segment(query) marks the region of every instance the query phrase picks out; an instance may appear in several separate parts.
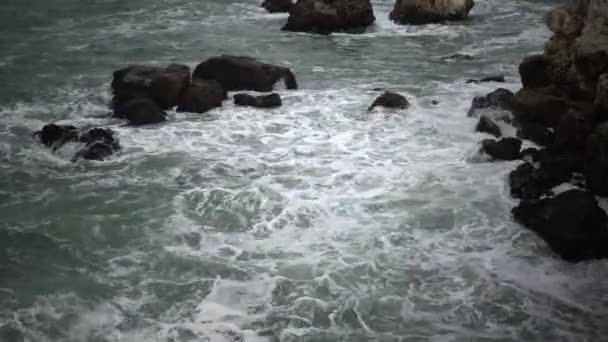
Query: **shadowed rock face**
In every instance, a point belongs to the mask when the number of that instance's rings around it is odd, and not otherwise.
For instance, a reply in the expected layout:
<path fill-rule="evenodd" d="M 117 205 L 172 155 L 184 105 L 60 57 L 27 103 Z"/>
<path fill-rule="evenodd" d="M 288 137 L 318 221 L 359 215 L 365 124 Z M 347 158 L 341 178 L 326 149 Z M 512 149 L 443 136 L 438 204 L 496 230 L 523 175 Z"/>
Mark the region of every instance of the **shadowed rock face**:
<path fill-rule="evenodd" d="M 421 24 L 438 23 L 446 21 L 465 20 L 468 16 L 468 14 L 474 5 L 474 0 L 397 0 L 390 15 L 390 19 L 400 24 L 411 24 L 416 25 Z"/>
<path fill-rule="evenodd" d="M 282 29 L 288 31 L 304 32 L 322 34 L 329 34 L 333 32 L 350 32 L 354 33 L 361 32 L 374 23 L 375 19 L 372 6 L 369 0 L 298 0 L 291 8 L 287 24 Z"/>
<path fill-rule="evenodd" d="M 249 57 L 222 55 L 224 56 L 213 57 L 198 65 L 194 71 L 193 76 L 193 80 L 213 80 L 219 82 L 225 91 L 246 90 L 265 92 L 271 91 L 278 82 L 283 81 L 287 89 L 297 89 L 297 84 L 295 76 L 289 68 L 265 63 L 261 62 Z"/>

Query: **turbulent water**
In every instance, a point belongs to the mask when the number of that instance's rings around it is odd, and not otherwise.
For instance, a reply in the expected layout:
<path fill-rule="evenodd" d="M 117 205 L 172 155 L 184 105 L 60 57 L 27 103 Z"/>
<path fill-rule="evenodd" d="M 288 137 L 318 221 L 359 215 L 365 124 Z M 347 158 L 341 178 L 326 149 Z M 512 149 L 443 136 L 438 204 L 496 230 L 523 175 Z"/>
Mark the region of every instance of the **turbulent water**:
<path fill-rule="evenodd" d="M 494 90 L 498 84 L 464 84 L 464 79 L 505 73 L 509 89 L 518 88 L 517 64 L 525 54 L 540 50 L 548 35 L 541 18 L 555 1 L 478 0 L 469 23 L 412 27 L 394 25 L 388 19 L 393 0 L 374 0 L 377 25 L 363 34 L 320 36 L 280 32 L 287 15 L 265 13 L 256 0 L 7 0 L 0 8 L 0 341 L 607 341 L 608 336 L 608 262 L 571 264 L 558 260 L 540 239 L 511 221 L 510 210 L 516 202 L 509 196 L 504 177 L 517 163 L 473 163 L 480 135 L 473 134 L 475 120 L 465 116 L 472 97 Z M 181 62 L 193 66 L 211 56 L 225 53 L 247 55 L 293 68 L 301 90 L 280 92 L 285 105 L 273 110 L 238 108 L 227 101 L 223 107 L 202 115 L 170 112 L 170 122 L 136 129 L 107 118 L 112 71 L 132 63 L 163 64 Z M 110 126 L 117 131 L 124 150 L 106 162 L 70 162 L 71 148 L 54 153 L 35 142 L 31 133 L 56 119 L 70 124 Z M 378 86 L 406 94 L 413 105 L 407 111 L 365 110 L 377 95 Z M 453 54 L 470 54 L 474 60 L 444 60 Z"/>

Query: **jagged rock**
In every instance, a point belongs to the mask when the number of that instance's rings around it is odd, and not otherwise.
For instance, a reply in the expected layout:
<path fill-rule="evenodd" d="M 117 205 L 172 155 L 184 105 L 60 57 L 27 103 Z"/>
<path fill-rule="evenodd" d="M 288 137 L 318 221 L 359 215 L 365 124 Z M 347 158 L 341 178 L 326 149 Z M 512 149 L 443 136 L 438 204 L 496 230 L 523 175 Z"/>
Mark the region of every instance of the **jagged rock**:
<path fill-rule="evenodd" d="M 481 132 L 490 134 L 496 137 L 501 137 L 502 135 L 500 127 L 491 119 L 484 115 L 481 115 L 478 123 L 475 129 L 477 133 L 478 132 Z"/>
<path fill-rule="evenodd" d="M 46 147 L 50 148 L 54 151 L 60 148 L 65 144 L 69 142 L 73 142 L 78 140 L 78 130 L 75 126 L 69 125 L 63 125 L 49 124 L 44 126 L 41 130 L 34 133 L 34 136 L 40 139 L 40 140 Z"/>
<path fill-rule="evenodd" d="M 548 198 L 540 200 L 529 200 L 523 201 L 512 211 L 515 219 L 529 229 L 537 233 L 549 246 L 553 251 L 566 260 L 574 262 L 604 258 L 608 258 L 608 233 L 606 213 L 600 208 L 592 194 L 579 190 L 570 190 L 560 194 L 553 198 Z"/>
<path fill-rule="evenodd" d="M 570 11 L 564 7 L 559 7 L 549 12 L 545 17 L 545 24 L 552 32 L 566 36 L 576 37 L 580 35 L 583 27 L 583 21 L 581 17 L 575 13 Z"/>
<path fill-rule="evenodd" d="M 474 7 L 474 0 L 397 0 L 390 14 L 390 19 L 400 24 L 411 24 L 416 25 L 420 24 L 437 23 L 448 21 L 463 20 L 467 18 L 469 11 Z"/>
<path fill-rule="evenodd" d="M 136 126 L 159 123 L 166 120 L 166 114 L 156 102 L 148 98 L 135 98 L 116 108 L 114 112 L 114 117 L 127 119 L 130 124 Z"/>
<path fill-rule="evenodd" d="M 608 123 L 599 124 L 588 138 L 586 145 L 584 168 L 584 172 L 587 188 L 596 195 L 607 196 L 608 194 Z"/>
<path fill-rule="evenodd" d="M 474 98 L 472 102 L 471 108 L 469 109 L 468 116 L 472 117 L 476 115 L 478 110 L 482 109 L 491 108 L 496 108 L 506 110 L 511 110 L 512 104 L 512 100 L 514 96 L 512 92 L 504 88 L 500 88 L 484 96 L 479 96 Z"/>
<path fill-rule="evenodd" d="M 222 105 L 222 101 L 228 96 L 219 82 L 211 80 L 203 80 L 195 79 L 189 86 L 181 96 L 177 110 L 179 112 L 204 113 L 214 108 L 221 107 Z"/>
<path fill-rule="evenodd" d="M 113 75 L 112 87 L 113 93 L 112 105 L 114 109 L 122 106 L 133 99 L 140 98 L 147 98 L 152 100 L 162 109 L 169 109 L 177 105 L 181 94 L 190 82 L 190 70 L 188 66 L 179 64 L 172 64 L 165 68 L 149 66 L 135 65 L 115 71 Z"/>
<path fill-rule="evenodd" d="M 273 94 L 258 96 L 254 96 L 246 94 L 238 94 L 234 95 L 234 104 L 242 106 L 248 106 L 262 108 L 270 108 L 279 107 L 283 104 L 280 95 L 277 93 L 271 93 Z"/>
<path fill-rule="evenodd" d="M 361 32 L 374 23 L 375 19 L 372 6 L 369 0 L 299 0 L 292 6 L 287 23 L 282 29 L 288 31 L 305 32 L 321 34 L 329 34 L 333 32 Z"/>
<path fill-rule="evenodd" d="M 529 162 L 527 162 L 518 166 L 515 170 L 510 173 L 508 177 L 511 195 L 515 198 L 524 199 L 537 199 L 542 196 L 552 194 L 551 190 L 555 187 L 563 183 L 568 182 L 571 178 L 571 173 L 563 172 L 563 170 L 558 168 L 553 169 L 549 167 L 543 167 L 537 168 Z M 531 158 L 538 158 L 537 154 L 533 153 Z M 524 153 L 530 153 L 530 151 Z"/>
<path fill-rule="evenodd" d="M 401 109 L 405 109 L 409 107 L 409 102 L 404 96 L 397 93 L 386 91 L 376 99 L 368 109 L 368 110 L 372 110 L 374 108 L 379 106 L 387 108 Z"/>
<path fill-rule="evenodd" d="M 470 84 L 472 83 L 477 84 L 482 83 L 495 82 L 504 83 L 505 81 L 504 75 L 492 75 L 494 76 L 490 76 L 479 79 L 467 79 L 464 83 Z"/>
<path fill-rule="evenodd" d="M 509 161 L 519 159 L 520 155 L 521 145 L 521 140 L 515 138 L 510 137 L 506 138 L 503 138 L 497 141 L 493 139 L 487 139 L 482 141 L 482 146 L 481 151 L 483 152 L 492 158 L 492 160 L 502 160 Z"/>
<path fill-rule="evenodd" d="M 519 67 L 519 72 L 523 86 L 527 88 L 542 88 L 551 85 L 551 80 L 548 62 L 543 55 L 534 55 L 524 58 Z"/>
<path fill-rule="evenodd" d="M 218 57 L 213 57 L 198 65 L 194 71 L 193 76 L 193 80 L 214 80 L 220 83 L 225 91 L 244 90 L 248 90 L 264 92 L 272 91 L 273 87 L 280 81 L 284 82 L 287 89 L 297 89 L 297 84 L 295 76 L 289 68 L 260 62 L 253 58 L 248 57 L 223 55 Z"/>
<path fill-rule="evenodd" d="M 554 143 L 555 139 L 555 135 L 554 132 L 542 125 L 533 123 L 522 122 L 524 123 L 518 123 L 520 127 L 517 130 L 517 137 L 529 140 L 541 146 L 548 146 Z"/>
<path fill-rule="evenodd" d="M 289 12 L 291 8 L 293 5 L 292 0 L 264 0 L 264 1 L 261 6 L 271 13 L 288 12 Z"/>

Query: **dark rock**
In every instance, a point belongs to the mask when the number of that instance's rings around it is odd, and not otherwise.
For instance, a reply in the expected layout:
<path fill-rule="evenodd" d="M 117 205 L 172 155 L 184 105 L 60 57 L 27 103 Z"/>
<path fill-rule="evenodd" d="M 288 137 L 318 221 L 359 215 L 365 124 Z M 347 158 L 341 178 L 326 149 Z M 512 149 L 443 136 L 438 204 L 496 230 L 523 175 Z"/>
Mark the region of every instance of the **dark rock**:
<path fill-rule="evenodd" d="M 535 148 L 531 147 L 529 148 L 523 149 L 521 152 L 521 159 L 528 162 L 537 162 L 539 158 L 539 150 Z"/>
<path fill-rule="evenodd" d="M 537 199 L 542 196 L 552 194 L 551 190 L 555 187 L 563 183 L 568 182 L 571 178 L 571 173 L 562 172 L 559 168 L 553 169 L 549 167 L 543 167 L 537 168 L 529 162 L 520 165 L 513 171 L 508 176 L 511 195 L 515 198 L 524 199 Z M 532 158 L 537 157 L 533 153 Z"/>
<path fill-rule="evenodd" d="M 264 63 L 249 57 L 223 55 L 218 57 L 213 57 L 202 63 L 197 66 L 193 74 L 193 80 L 214 80 L 220 83 L 225 91 L 246 90 L 265 92 L 271 91 L 275 85 L 282 80 L 288 89 L 297 89 L 297 84 L 295 76 L 289 68 Z"/>
<path fill-rule="evenodd" d="M 594 131 L 588 137 L 586 146 L 584 166 L 584 172 L 587 188 L 596 195 L 604 196 L 608 196 L 608 123 L 602 123 L 596 127 Z"/>
<path fill-rule="evenodd" d="M 514 94 L 510 91 L 506 89 L 500 88 L 484 96 L 480 96 L 473 98 L 472 105 L 468 113 L 469 117 L 475 116 L 477 111 L 481 109 L 492 108 L 497 108 L 505 110 L 511 110 L 511 105 Z"/>
<path fill-rule="evenodd" d="M 500 127 L 491 119 L 484 115 L 481 115 L 481 116 L 475 130 L 478 132 L 488 133 L 496 137 L 501 137 L 502 135 Z"/>
<path fill-rule="evenodd" d="M 608 233 L 606 213 L 600 208 L 592 194 L 579 190 L 570 190 L 560 194 L 553 198 L 548 198 L 540 200 L 529 200 L 523 201 L 512 211 L 515 219 L 529 229 L 535 232 L 544 240 L 554 252 L 566 260 L 574 262 L 604 258 L 608 257 Z"/>
<path fill-rule="evenodd" d="M 282 105 L 282 101 L 280 95 L 277 93 L 271 93 L 273 94 L 258 96 L 254 96 L 246 94 L 238 94 L 234 95 L 234 104 L 242 106 L 247 106 L 263 108 L 271 108 L 278 107 Z"/>
<path fill-rule="evenodd" d="M 177 110 L 179 112 L 204 113 L 214 108 L 221 107 L 222 105 L 222 101 L 228 96 L 219 82 L 211 80 L 202 80 L 194 79 L 192 82 L 182 95 Z"/>
<path fill-rule="evenodd" d="M 490 76 L 479 79 L 468 79 L 464 82 L 468 84 L 474 83 L 477 84 L 481 83 L 494 82 L 504 83 L 505 81 L 504 75 L 493 75 L 495 76 Z"/>
<path fill-rule="evenodd" d="M 166 114 L 156 102 L 148 98 L 137 98 L 127 102 L 124 104 L 116 108 L 114 114 L 115 117 L 127 119 L 131 125 L 137 126 L 164 122 L 166 119 Z"/>
<path fill-rule="evenodd" d="M 571 109 L 561 117 L 555 129 L 556 139 L 554 148 L 562 150 L 574 150 L 583 151 L 586 145 L 588 136 L 590 135 L 597 122 L 598 118 L 598 114 L 593 110 L 585 112 L 578 110 Z"/>
<path fill-rule="evenodd" d="M 58 149 L 68 142 L 73 142 L 78 140 L 78 130 L 75 126 L 69 125 L 63 125 L 49 124 L 44 126 L 41 130 L 34 133 L 34 136 L 40 139 L 40 140 L 46 147 L 50 148 L 54 151 Z"/>
<path fill-rule="evenodd" d="M 521 140 L 515 138 L 509 137 L 507 138 L 503 138 L 498 141 L 491 139 L 487 139 L 482 141 L 482 146 L 481 150 L 489 156 L 494 160 L 504 160 L 509 161 L 519 159 L 520 155 L 521 144 Z"/>
<path fill-rule="evenodd" d="M 271 13 L 288 12 L 289 12 L 291 8 L 293 5 L 292 0 L 264 0 L 264 1 L 261 6 Z"/>
<path fill-rule="evenodd" d="M 522 122 L 517 124 L 520 126 L 517 131 L 517 137 L 529 140 L 541 146 L 547 146 L 553 144 L 555 140 L 555 136 L 554 132 L 544 126 L 539 124 L 533 123 Z"/>
<path fill-rule="evenodd" d="M 389 108 L 401 109 L 405 109 L 409 107 L 409 103 L 407 99 L 403 96 L 397 93 L 386 91 L 376 99 L 368 109 L 368 110 L 372 110 L 374 108 L 378 106 Z"/>
<path fill-rule="evenodd" d="M 523 86 L 527 88 L 542 88 L 551 85 L 551 80 L 549 66 L 544 56 L 542 55 L 534 55 L 525 58 L 518 68 Z"/>
<path fill-rule="evenodd" d="M 566 7 L 560 6 L 553 10 L 545 16 L 545 24 L 552 32 L 566 36 L 575 37 L 580 36 L 583 26 L 583 21 L 580 15 L 573 11 L 569 11 Z"/>
<path fill-rule="evenodd" d="M 521 121 L 537 123 L 549 127 L 555 127 L 559 121 L 575 104 L 567 100 L 567 98 L 553 87 L 548 87 L 544 88 L 524 88 L 517 92 L 513 98 L 512 102 L 513 112 L 516 118 Z"/>
<path fill-rule="evenodd" d="M 390 19 L 400 24 L 411 24 L 415 25 L 433 23 L 437 23 L 446 21 L 463 20 L 467 18 L 469 11 L 474 7 L 474 0 L 445 0 L 441 1 L 419 0 L 397 0 L 390 14 Z"/>
<path fill-rule="evenodd" d="M 137 98 L 148 98 L 152 100 L 163 109 L 169 109 L 177 105 L 181 95 L 190 82 L 190 70 L 188 66 L 177 64 L 172 64 L 165 68 L 149 66 L 134 65 L 114 72 L 112 84 L 113 96 L 112 105 L 115 110 L 130 101 Z"/>
<path fill-rule="evenodd" d="M 305 32 L 321 34 L 329 34 L 333 32 L 361 32 L 374 23 L 375 19 L 372 6 L 369 0 L 299 0 L 292 6 L 287 23 L 282 29 L 288 31 Z"/>

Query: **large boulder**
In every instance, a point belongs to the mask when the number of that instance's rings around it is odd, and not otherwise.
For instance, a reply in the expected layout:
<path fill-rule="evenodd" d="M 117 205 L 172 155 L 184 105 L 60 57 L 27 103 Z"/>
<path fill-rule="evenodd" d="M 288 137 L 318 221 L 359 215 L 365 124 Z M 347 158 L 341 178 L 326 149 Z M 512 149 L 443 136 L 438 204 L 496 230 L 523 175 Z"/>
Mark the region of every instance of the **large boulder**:
<path fill-rule="evenodd" d="M 604 196 L 608 196 L 608 123 L 602 123 L 596 127 L 592 134 L 588 137 L 585 154 L 584 173 L 587 186 L 589 190 L 598 195 Z"/>
<path fill-rule="evenodd" d="M 271 13 L 289 12 L 290 10 L 293 5 L 292 0 L 264 0 L 264 1 L 261 6 Z"/>
<path fill-rule="evenodd" d="M 214 80 L 220 83 L 225 91 L 244 90 L 248 90 L 264 92 L 272 91 L 274 86 L 279 82 L 283 81 L 287 89 L 297 89 L 297 84 L 295 76 L 289 68 L 265 63 L 259 61 L 250 57 L 222 55 L 223 56 L 213 57 L 202 63 L 197 66 L 193 73 L 193 80 Z"/>
<path fill-rule="evenodd" d="M 114 117 L 126 119 L 132 126 L 138 126 L 159 123 L 166 120 L 166 114 L 156 102 L 146 97 L 142 97 L 133 99 L 115 108 Z"/>
<path fill-rule="evenodd" d="M 287 23 L 282 29 L 288 31 L 305 32 L 321 34 L 329 34 L 333 32 L 360 32 L 374 23 L 375 18 L 370 0 L 298 0 L 291 8 L 289 17 Z"/>
<path fill-rule="evenodd" d="M 268 95 L 254 96 L 247 94 L 238 94 L 234 95 L 234 104 L 241 106 L 246 106 L 262 108 L 273 108 L 282 106 L 282 101 L 280 95 L 277 93 L 273 93 Z"/>
<path fill-rule="evenodd" d="M 169 109 L 177 105 L 181 95 L 190 82 L 190 70 L 188 66 L 179 64 L 172 64 L 166 67 L 162 67 L 135 65 L 115 71 L 113 75 L 112 86 L 113 95 L 112 104 L 115 109 L 136 98 L 148 98 L 152 100 L 162 109 Z"/>
<path fill-rule="evenodd" d="M 387 108 L 400 109 L 404 109 L 408 108 L 410 104 L 404 96 L 397 93 L 386 91 L 376 99 L 368 109 L 371 110 L 378 106 Z"/>
<path fill-rule="evenodd" d="M 204 113 L 214 108 L 222 106 L 222 102 L 227 96 L 223 88 L 219 82 L 211 80 L 200 80 L 194 79 L 181 96 L 177 110 L 179 112 Z"/>
<path fill-rule="evenodd" d="M 542 88 L 523 88 L 514 95 L 512 102 L 513 113 L 518 120 L 524 122 L 531 122 L 543 125 L 547 127 L 554 127 L 558 124 L 562 117 L 568 113 L 573 108 L 583 107 L 584 104 L 575 103 L 568 100 L 564 93 L 552 86 Z"/>
<path fill-rule="evenodd" d="M 438 23 L 446 21 L 464 20 L 468 17 L 469 11 L 474 7 L 474 0 L 397 0 L 390 15 L 390 19 L 400 24 L 411 24 L 415 25 L 419 24 Z"/>
<path fill-rule="evenodd" d="M 604 258 L 608 258 L 608 220 L 606 214 L 599 206 L 591 193 L 579 190 L 570 190 L 560 194 L 553 198 L 538 200 L 523 201 L 512 211 L 515 219 L 529 229 L 537 233 L 549 246 L 553 251 L 566 260 L 574 262 Z"/>
<path fill-rule="evenodd" d="M 551 85 L 551 79 L 548 62 L 543 55 L 534 55 L 524 58 L 519 67 L 519 72 L 523 86 L 527 88 L 542 88 Z"/>
<path fill-rule="evenodd" d="M 520 153 L 522 141 L 518 139 L 511 137 L 503 138 L 497 141 L 493 139 L 487 139 L 482 141 L 481 151 L 488 155 L 493 160 L 502 160 L 509 161 L 519 159 L 521 155 Z"/>

